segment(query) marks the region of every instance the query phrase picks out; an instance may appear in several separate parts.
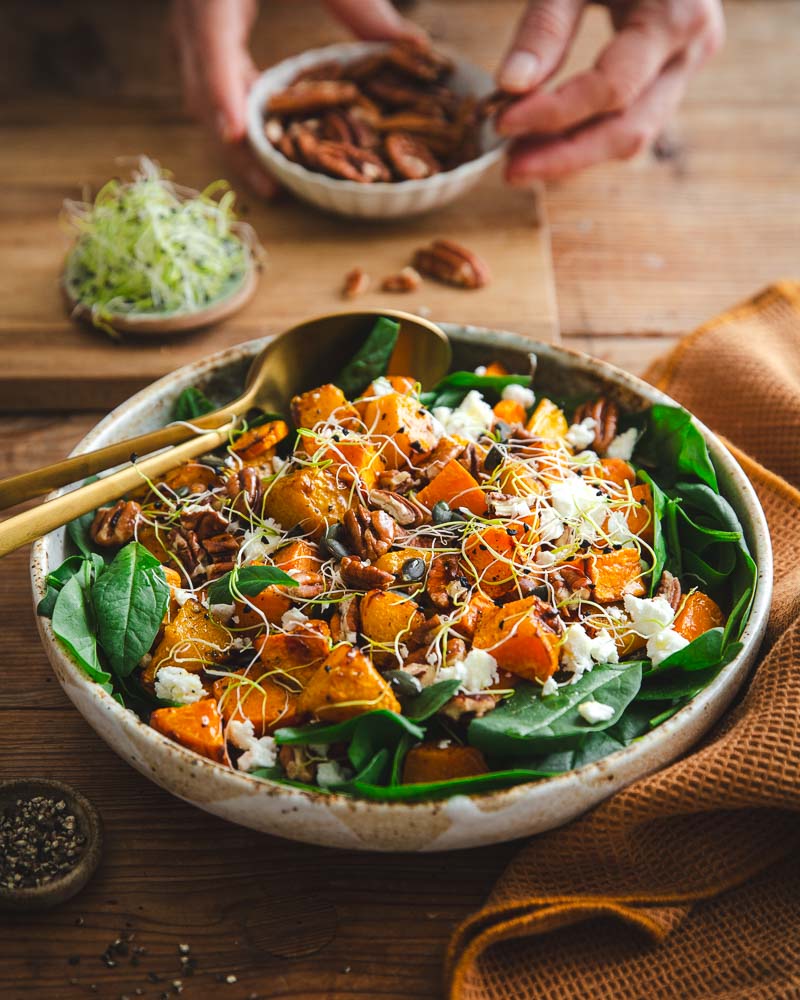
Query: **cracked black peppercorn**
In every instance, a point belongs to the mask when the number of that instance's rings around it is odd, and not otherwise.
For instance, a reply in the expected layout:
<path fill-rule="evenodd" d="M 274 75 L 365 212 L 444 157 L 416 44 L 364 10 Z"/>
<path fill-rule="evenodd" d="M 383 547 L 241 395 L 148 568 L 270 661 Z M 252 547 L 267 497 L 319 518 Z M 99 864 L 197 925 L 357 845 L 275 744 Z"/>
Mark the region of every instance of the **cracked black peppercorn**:
<path fill-rule="evenodd" d="M 0 885 L 5 889 L 18 889 L 42 886 L 66 874 L 78 864 L 86 849 L 86 840 L 75 815 L 69 810 L 65 801 L 39 795 L 26 799 L 21 798 L 5 808 L 0 817 Z"/>

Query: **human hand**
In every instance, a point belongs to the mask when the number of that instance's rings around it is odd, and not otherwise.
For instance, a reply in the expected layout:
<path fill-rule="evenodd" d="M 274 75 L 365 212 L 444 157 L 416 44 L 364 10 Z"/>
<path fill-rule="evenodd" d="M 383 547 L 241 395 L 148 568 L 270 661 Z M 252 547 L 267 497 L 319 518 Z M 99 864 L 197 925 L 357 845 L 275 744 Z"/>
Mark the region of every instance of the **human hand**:
<path fill-rule="evenodd" d="M 172 32 L 177 48 L 184 93 L 188 110 L 205 125 L 221 144 L 231 168 L 258 196 L 269 197 L 277 191 L 277 185 L 262 168 L 247 143 L 246 102 L 248 92 L 258 73 L 249 51 L 249 37 L 258 12 L 258 0 L 172 0 Z M 329 10 L 359 38 L 369 39 L 425 38 L 423 30 L 399 15 L 389 0 L 326 0 Z"/>
<path fill-rule="evenodd" d="M 514 138 L 506 170 L 508 182 L 523 185 L 537 179 L 556 179 L 604 160 L 631 158 L 654 140 L 682 97 L 691 74 L 720 47 L 724 38 L 724 21 L 720 0 L 612 0 L 608 3 L 616 35 L 600 53 L 593 67 L 572 77 L 549 92 L 541 88 L 563 63 L 588 0 L 535 0 L 529 4 L 497 77 L 502 90 L 520 96 L 501 116 L 497 124 L 499 133 Z"/>

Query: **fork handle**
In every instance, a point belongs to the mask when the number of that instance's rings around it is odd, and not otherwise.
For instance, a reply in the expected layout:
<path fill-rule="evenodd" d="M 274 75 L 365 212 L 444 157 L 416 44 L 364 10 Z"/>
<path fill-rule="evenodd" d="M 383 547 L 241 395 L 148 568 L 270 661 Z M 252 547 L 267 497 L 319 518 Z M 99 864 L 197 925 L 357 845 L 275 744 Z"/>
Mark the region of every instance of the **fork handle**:
<path fill-rule="evenodd" d="M 147 480 L 162 475 L 186 460 L 213 450 L 226 441 L 235 423 L 230 421 L 224 427 L 196 436 L 180 445 L 131 465 L 88 485 L 81 487 L 8 519 L 0 523 L 0 558 L 76 518 L 118 499 L 128 492 L 140 486 Z"/>

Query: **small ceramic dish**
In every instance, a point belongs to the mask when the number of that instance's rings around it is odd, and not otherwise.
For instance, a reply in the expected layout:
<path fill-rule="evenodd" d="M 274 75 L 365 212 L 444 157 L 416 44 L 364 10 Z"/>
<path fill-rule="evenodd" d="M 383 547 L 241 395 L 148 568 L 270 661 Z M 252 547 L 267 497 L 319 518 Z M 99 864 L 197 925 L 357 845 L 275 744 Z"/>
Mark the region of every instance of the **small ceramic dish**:
<path fill-rule="evenodd" d="M 96 870 L 101 859 L 103 838 L 101 818 L 94 806 L 80 793 L 70 786 L 52 779 L 18 779 L 0 782 L 0 813 L 20 800 L 26 800 L 36 797 L 65 802 L 67 810 L 76 818 L 79 829 L 84 838 L 84 849 L 76 865 L 64 874 L 40 886 L 11 889 L 0 887 L 0 909 L 26 911 L 47 909 L 66 901 L 82 890 Z"/>
<path fill-rule="evenodd" d="M 696 420 L 717 471 L 721 491 L 735 509 L 759 572 L 753 608 L 742 636 L 743 649 L 690 703 L 639 740 L 599 761 L 552 778 L 478 795 L 412 803 L 371 801 L 271 783 L 211 762 L 157 733 L 88 678 L 54 637 L 49 619 L 37 618 L 45 649 L 61 686 L 87 721 L 114 750 L 146 776 L 174 794 L 228 820 L 290 839 L 349 849 L 381 851 L 436 851 L 480 846 L 542 832 L 567 823 L 634 780 L 663 767 L 687 751 L 720 717 L 744 682 L 755 659 L 766 627 L 772 588 L 772 553 L 765 517 L 753 489 L 739 465 L 717 437 Z M 622 409 L 634 412 L 672 400 L 648 384 L 608 364 L 582 354 L 506 332 L 442 324 L 452 343 L 454 369 L 472 369 L 495 358 L 512 371 L 528 371 L 530 350 L 538 356 L 535 388 L 559 397 L 605 395 L 615 398 Z M 79 453 L 164 425 L 177 394 L 194 384 L 218 398 L 233 398 L 240 391 L 250 360 L 265 344 L 255 340 L 180 369 L 138 393 L 102 420 L 76 447 Z M 38 541 L 32 549 L 32 577 L 35 602 L 44 595 L 46 574 L 64 560 L 69 551 L 63 528 Z"/>
<path fill-rule="evenodd" d="M 484 126 L 482 155 L 455 168 L 421 180 L 364 184 L 335 178 L 315 172 L 289 160 L 273 146 L 264 133 L 264 113 L 271 95 L 285 89 L 300 71 L 331 60 L 348 62 L 385 48 L 384 43 L 356 42 L 338 44 L 308 51 L 279 63 L 262 73 L 251 89 L 248 100 L 248 132 L 249 140 L 262 164 L 283 185 L 300 198 L 321 208 L 341 215 L 378 219 L 403 217 L 422 213 L 443 207 L 469 191 L 493 165 L 502 158 L 505 145 L 488 123 Z M 447 85 L 458 94 L 481 97 L 493 91 L 492 78 L 481 69 L 456 57 L 454 71 Z"/>

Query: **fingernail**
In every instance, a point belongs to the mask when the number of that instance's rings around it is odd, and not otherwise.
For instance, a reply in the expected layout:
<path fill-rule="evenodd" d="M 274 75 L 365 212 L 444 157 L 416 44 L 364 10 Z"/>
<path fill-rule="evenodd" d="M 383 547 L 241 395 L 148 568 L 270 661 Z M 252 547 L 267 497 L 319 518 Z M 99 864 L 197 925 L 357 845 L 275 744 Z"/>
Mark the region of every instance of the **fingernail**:
<path fill-rule="evenodd" d="M 535 84 L 540 65 L 538 57 L 532 53 L 524 50 L 517 50 L 510 55 L 504 64 L 499 75 L 499 83 L 503 88 L 513 92 L 521 92 L 529 89 Z"/>

